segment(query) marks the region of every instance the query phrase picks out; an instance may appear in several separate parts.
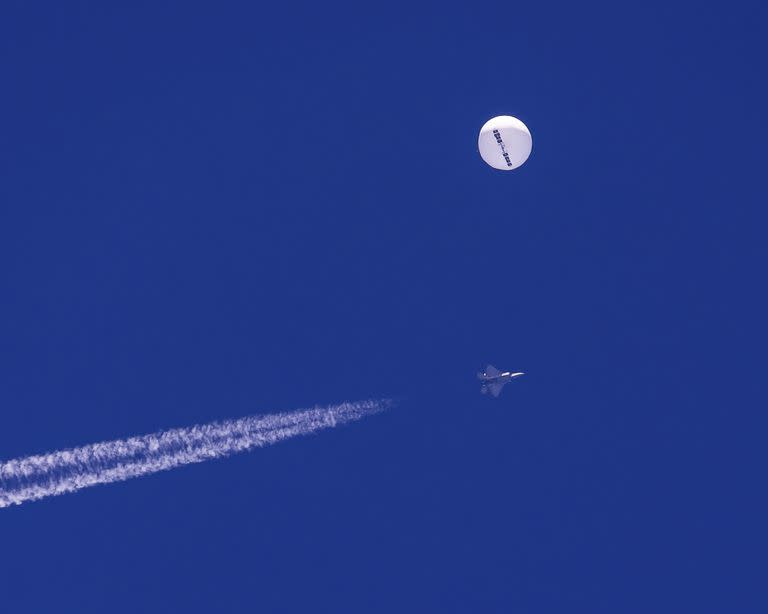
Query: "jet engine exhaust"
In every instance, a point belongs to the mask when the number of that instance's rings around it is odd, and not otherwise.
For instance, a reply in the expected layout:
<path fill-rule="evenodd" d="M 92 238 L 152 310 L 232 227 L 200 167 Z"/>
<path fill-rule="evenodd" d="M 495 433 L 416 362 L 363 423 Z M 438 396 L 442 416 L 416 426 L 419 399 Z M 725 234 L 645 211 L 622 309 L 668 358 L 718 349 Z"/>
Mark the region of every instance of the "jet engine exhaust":
<path fill-rule="evenodd" d="M 383 411 L 393 404 L 388 400 L 371 400 L 311 409 L 249 417 L 157 432 L 152 434 L 92 444 L 76 448 L 10 460 L 0 463 L 0 508 L 71 492 L 95 485 L 113 483 L 211 459 L 221 458 L 260 447 L 268 446 L 293 437 L 305 435 L 357 420 Z"/>

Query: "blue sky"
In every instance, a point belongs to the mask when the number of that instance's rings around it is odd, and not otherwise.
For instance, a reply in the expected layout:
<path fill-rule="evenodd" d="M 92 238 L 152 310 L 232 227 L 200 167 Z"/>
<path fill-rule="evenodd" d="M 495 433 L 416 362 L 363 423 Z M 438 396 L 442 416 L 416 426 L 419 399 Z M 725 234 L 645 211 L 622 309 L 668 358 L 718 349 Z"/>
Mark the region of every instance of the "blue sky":
<path fill-rule="evenodd" d="M 13 612 L 682 612 L 764 611 L 764 358 L 761 343 L 765 305 L 765 8 L 757 3 L 597 3 L 430 5 L 195 3 L 161 2 L 124 5 L 8 2 L 0 10 L 3 89 L 0 140 L 0 458 L 9 458 L 218 419 L 381 396 L 402 398 L 398 409 L 349 426 L 244 455 L 0 511 L 0 586 L 4 607 Z M 533 156 L 520 170 L 503 174 L 484 165 L 476 151 L 477 130 L 498 113 L 519 116 L 533 132 Z M 497 400 L 480 397 L 474 373 L 487 362 L 528 373 Z"/>

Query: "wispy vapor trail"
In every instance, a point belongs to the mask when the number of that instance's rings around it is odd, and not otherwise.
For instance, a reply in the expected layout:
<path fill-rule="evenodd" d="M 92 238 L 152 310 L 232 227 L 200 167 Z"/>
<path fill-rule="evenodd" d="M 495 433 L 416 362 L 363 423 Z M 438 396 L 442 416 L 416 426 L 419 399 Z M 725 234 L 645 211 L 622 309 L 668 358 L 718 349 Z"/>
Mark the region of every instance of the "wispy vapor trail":
<path fill-rule="evenodd" d="M 273 444 L 280 441 L 360 419 L 387 409 L 391 402 L 373 400 L 299 411 L 238 419 L 164 431 L 136 437 L 93 444 L 82 447 L 16 459 L 0 463 L 0 508 L 79 490 L 94 485 L 111 483 L 145 475 Z"/>

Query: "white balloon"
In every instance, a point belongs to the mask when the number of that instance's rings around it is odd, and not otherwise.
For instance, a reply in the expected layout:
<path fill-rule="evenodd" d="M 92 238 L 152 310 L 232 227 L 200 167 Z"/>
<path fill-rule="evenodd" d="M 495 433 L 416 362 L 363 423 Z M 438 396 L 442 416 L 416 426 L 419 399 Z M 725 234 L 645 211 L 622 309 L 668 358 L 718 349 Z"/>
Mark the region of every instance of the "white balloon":
<path fill-rule="evenodd" d="M 523 122 L 513 116 L 497 116 L 485 123 L 481 129 L 478 139 L 478 148 L 481 156 L 486 163 L 495 169 L 504 170 L 513 170 L 522 165 L 529 157 L 532 147 L 532 138 L 530 132 Z"/>

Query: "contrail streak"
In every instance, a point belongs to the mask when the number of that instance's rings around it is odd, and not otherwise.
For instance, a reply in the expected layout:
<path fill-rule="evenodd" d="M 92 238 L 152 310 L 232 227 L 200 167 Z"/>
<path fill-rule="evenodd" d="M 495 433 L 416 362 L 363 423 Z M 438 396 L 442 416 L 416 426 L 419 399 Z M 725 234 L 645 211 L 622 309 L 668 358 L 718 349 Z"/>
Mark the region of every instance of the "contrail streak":
<path fill-rule="evenodd" d="M 303 435 L 357 420 L 384 410 L 392 404 L 387 400 L 373 400 L 298 411 L 250 417 L 164 431 L 142 436 L 87 445 L 82 447 L 0 462 L 0 508 L 74 491 L 100 484 L 107 484 L 221 457 L 273 444 L 292 437 Z"/>

